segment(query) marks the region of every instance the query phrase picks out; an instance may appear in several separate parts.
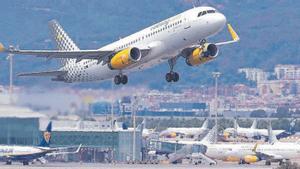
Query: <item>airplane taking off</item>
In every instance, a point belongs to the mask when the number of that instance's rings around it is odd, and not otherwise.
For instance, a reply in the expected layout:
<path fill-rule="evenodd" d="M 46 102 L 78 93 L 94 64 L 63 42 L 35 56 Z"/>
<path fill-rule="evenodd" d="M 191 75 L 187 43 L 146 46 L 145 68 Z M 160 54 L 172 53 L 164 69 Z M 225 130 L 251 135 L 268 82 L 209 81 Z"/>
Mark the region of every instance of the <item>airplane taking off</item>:
<path fill-rule="evenodd" d="M 23 163 L 23 165 L 29 165 L 29 162 L 32 162 L 36 160 L 42 162 L 40 163 L 44 163 L 47 161 L 43 158 L 46 156 L 56 155 L 65 154 L 74 154 L 79 152 L 81 147 L 81 145 L 78 147 L 76 151 L 72 152 L 60 152 L 61 150 L 66 149 L 67 149 L 67 147 L 63 148 L 50 148 L 51 134 L 52 127 L 52 123 L 50 122 L 47 127 L 46 130 L 43 135 L 43 139 L 42 140 L 38 146 L 25 146 L 5 145 L 0 145 L 0 158 L 4 160 L 5 160 L 7 165 L 11 165 L 13 160 L 14 161 L 18 161 Z"/>
<path fill-rule="evenodd" d="M 197 66 L 216 59 L 219 52 L 219 46 L 233 43 L 239 41 L 239 37 L 230 24 L 227 24 L 229 33 L 231 34 L 232 40 L 218 43 L 208 43 L 206 39 L 216 34 L 222 30 L 226 23 L 226 17 L 215 9 L 211 7 L 197 7 L 179 14 L 117 41 L 95 50 L 80 50 L 63 29 L 58 22 L 54 20 L 49 22 L 50 29 L 58 50 L 21 50 L 11 46 L 6 48 L 0 43 L 0 51 L 12 54 L 29 55 L 34 55 L 38 57 L 45 57 L 49 59 L 56 58 L 61 59 L 63 65 L 60 69 L 52 71 L 29 73 L 22 73 L 18 76 L 46 76 L 51 77 L 55 81 L 61 81 L 70 83 L 75 82 L 83 82 L 109 79 L 114 78 L 114 84 L 126 84 L 128 80 L 127 74 L 134 71 L 139 71 L 153 66 L 165 61 L 169 62 L 170 71 L 165 77 L 167 82 L 177 82 L 179 79 L 179 74 L 173 70 L 178 58 L 183 57 L 189 66 Z"/>

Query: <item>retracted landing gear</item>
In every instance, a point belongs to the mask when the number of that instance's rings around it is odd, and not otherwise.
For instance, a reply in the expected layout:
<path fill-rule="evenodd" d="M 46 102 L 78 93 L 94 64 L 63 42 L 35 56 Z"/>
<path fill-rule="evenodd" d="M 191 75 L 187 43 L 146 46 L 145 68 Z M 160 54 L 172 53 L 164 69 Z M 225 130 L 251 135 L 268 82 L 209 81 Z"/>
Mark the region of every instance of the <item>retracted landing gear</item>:
<path fill-rule="evenodd" d="M 126 84 L 128 83 L 128 79 L 127 75 L 125 75 L 119 74 L 120 75 L 116 75 L 114 78 L 114 83 L 117 85 L 121 84 L 121 83 L 125 85 Z"/>
<path fill-rule="evenodd" d="M 165 77 L 167 82 L 173 82 L 171 81 L 175 82 L 179 81 L 179 75 L 178 73 L 173 71 L 175 65 L 177 60 L 177 57 L 175 57 L 173 58 L 168 60 L 168 63 L 170 68 L 170 72 L 166 74 L 166 75 Z"/>

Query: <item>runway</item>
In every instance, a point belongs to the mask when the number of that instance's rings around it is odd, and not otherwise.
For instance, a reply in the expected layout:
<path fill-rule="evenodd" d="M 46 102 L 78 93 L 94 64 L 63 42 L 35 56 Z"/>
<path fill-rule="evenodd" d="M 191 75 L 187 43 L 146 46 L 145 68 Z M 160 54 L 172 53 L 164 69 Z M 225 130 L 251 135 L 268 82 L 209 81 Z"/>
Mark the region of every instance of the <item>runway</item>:
<path fill-rule="evenodd" d="M 235 163 L 224 163 L 222 162 L 217 165 L 211 166 L 203 164 L 203 165 L 180 164 L 156 164 L 158 165 L 153 164 L 153 165 L 149 164 L 145 165 L 146 164 L 111 164 L 89 163 L 50 163 L 42 165 L 43 164 L 33 164 L 29 166 L 24 166 L 21 164 L 17 164 L 17 163 L 9 166 L 4 164 L 0 165 L 0 169 L 24 169 L 22 168 L 29 169 L 82 169 L 134 169 L 188 169 L 204 168 L 213 169 L 242 169 L 247 168 L 247 169 L 251 168 L 260 169 L 267 169 L 276 168 L 278 167 L 277 163 L 270 166 L 265 166 L 264 163 L 260 163 L 248 165 L 239 165 Z"/>

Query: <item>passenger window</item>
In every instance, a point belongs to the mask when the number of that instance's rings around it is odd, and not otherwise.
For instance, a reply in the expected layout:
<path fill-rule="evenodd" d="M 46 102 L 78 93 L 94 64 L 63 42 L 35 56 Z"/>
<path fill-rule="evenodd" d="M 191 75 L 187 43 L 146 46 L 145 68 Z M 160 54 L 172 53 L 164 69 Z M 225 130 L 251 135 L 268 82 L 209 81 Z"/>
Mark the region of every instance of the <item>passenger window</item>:
<path fill-rule="evenodd" d="M 202 14 L 202 16 L 208 13 L 205 11 L 203 11 Z"/>

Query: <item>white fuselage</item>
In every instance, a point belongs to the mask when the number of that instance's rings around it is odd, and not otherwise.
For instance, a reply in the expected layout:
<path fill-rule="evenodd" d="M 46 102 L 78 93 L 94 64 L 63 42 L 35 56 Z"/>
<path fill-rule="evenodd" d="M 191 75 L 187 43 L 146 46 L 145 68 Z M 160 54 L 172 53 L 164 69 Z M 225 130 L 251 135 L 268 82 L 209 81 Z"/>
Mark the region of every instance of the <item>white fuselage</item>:
<path fill-rule="evenodd" d="M 252 150 L 255 145 L 255 143 L 211 143 L 199 141 L 179 141 L 178 144 L 197 145 L 203 145 L 207 147 L 205 154 L 208 157 L 215 160 L 226 160 L 230 157 L 234 157 L 238 159 L 242 159 L 244 156 L 249 155 L 254 155 L 254 153 Z"/>
<path fill-rule="evenodd" d="M 266 129 L 261 129 L 245 128 L 240 128 L 240 127 L 236 129 L 236 133 L 238 137 L 239 136 L 249 138 L 260 136 L 263 137 L 268 137 L 268 130 Z M 273 134 L 276 136 L 284 132 L 284 130 L 272 130 Z M 235 133 L 235 129 L 233 128 L 229 128 L 224 130 L 226 131 L 224 132 L 227 132 L 231 134 L 234 134 Z"/>
<path fill-rule="evenodd" d="M 252 150 L 255 144 L 250 143 L 246 143 L 238 144 L 240 143 L 235 144 L 229 143 L 218 143 L 214 144 L 206 144 L 207 148 L 207 152 L 204 154 L 213 159 L 221 160 L 225 160 L 225 161 L 233 157 L 237 159 L 242 159 L 247 155 L 254 155 L 254 153 Z"/>
<path fill-rule="evenodd" d="M 255 156 L 256 154 L 253 150 L 256 144 L 257 143 L 210 143 L 198 141 L 179 141 L 178 144 L 197 145 L 205 145 L 207 148 L 205 155 L 213 159 L 218 160 L 227 160 L 234 159 L 238 160 L 243 158 L 248 155 L 252 155 Z M 271 144 L 265 143 L 257 145 L 256 152 L 258 152 L 266 154 L 270 156 L 274 156 L 274 159 L 278 160 L 287 159 L 293 160 L 294 159 L 300 159 L 300 144 L 296 143 L 282 142 L 277 142 L 273 144 Z"/>
<path fill-rule="evenodd" d="M 165 136 L 172 135 L 174 133 L 181 135 L 190 136 L 198 136 L 202 134 L 203 133 L 209 129 L 201 128 L 167 128 L 167 129 L 161 132 L 160 135 L 161 136 Z"/>
<path fill-rule="evenodd" d="M 142 56 L 141 60 L 122 71 L 122 73 L 127 73 L 134 71 L 146 69 L 179 55 L 183 49 L 196 45 L 202 40 L 214 35 L 223 29 L 226 22 L 226 19 L 224 15 L 218 12 L 214 13 L 210 13 L 200 17 L 198 17 L 198 13 L 202 11 L 212 10 L 216 9 L 209 7 L 198 7 L 186 11 L 173 17 L 167 19 L 154 25 L 140 31 L 103 47 L 98 50 L 119 51 L 131 47 L 136 47 L 140 49 L 150 49 L 150 52 L 146 56 Z M 64 76 L 65 82 L 75 82 L 86 81 L 103 80 L 112 78 L 121 72 L 120 70 L 111 70 L 107 64 L 97 63 L 97 60 L 90 60 L 84 59 L 77 63 L 74 58 L 61 69 L 69 72 Z"/>
<path fill-rule="evenodd" d="M 237 159 L 243 159 L 245 156 L 250 155 L 254 155 L 256 154 L 252 151 L 255 145 L 255 143 L 239 143 L 235 144 L 230 143 L 226 144 L 213 144 L 207 145 L 207 150 L 206 155 L 212 158 L 220 160 L 227 160 L 233 157 Z M 300 145 L 295 143 L 286 143 L 278 142 L 274 144 L 258 144 L 256 151 L 256 152 L 260 152 L 265 154 L 274 156 L 274 159 L 278 160 L 287 159 L 293 160 L 294 159 L 300 159 Z"/>
<path fill-rule="evenodd" d="M 0 145 L 0 158 L 5 158 L 13 156 L 24 155 L 29 155 L 33 154 L 42 153 L 44 152 L 44 147 L 43 149 L 38 147 L 24 146 L 14 146 L 4 145 Z"/>
<path fill-rule="evenodd" d="M 275 159 L 279 160 L 282 159 L 299 160 L 300 158 L 300 145 L 299 143 L 289 142 L 277 142 L 273 144 L 266 144 L 258 145 L 257 150 L 257 152 L 262 152 L 266 154 L 270 154 L 275 156 Z"/>

